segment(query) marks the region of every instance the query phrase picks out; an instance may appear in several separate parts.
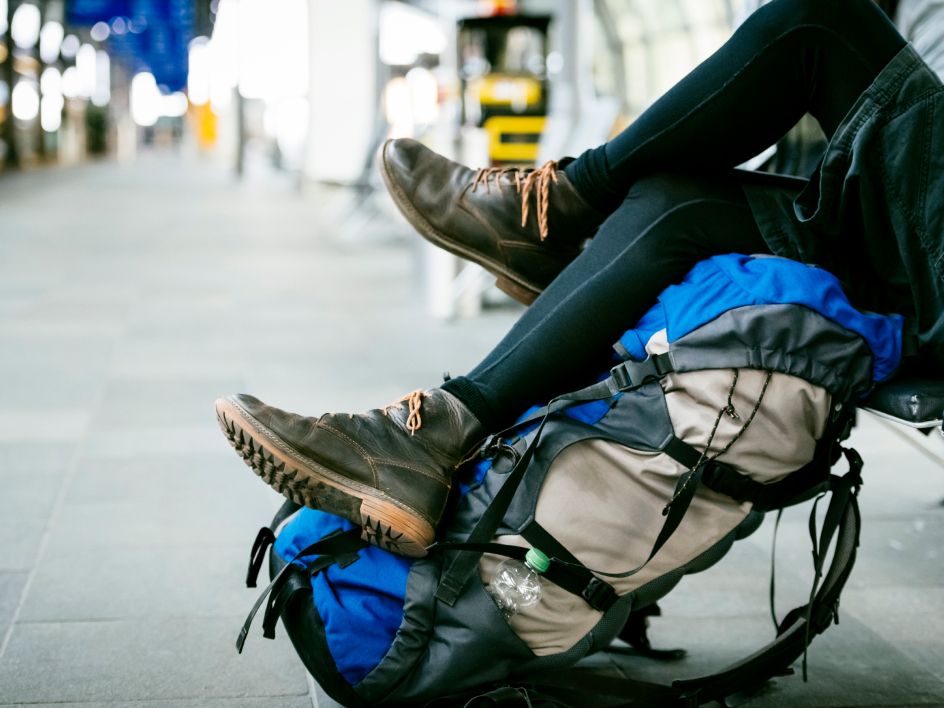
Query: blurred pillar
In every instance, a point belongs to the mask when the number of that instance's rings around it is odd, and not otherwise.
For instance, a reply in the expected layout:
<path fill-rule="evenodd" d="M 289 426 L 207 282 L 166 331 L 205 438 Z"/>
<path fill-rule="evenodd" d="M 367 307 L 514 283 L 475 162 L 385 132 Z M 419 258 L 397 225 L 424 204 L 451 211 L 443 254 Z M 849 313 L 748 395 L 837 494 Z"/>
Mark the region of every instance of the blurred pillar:
<path fill-rule="evenodd" d="M 7 31 L 6 35 L 7 55 L 2 67 L 2 80 L 8 85 L 8 97 L 3 125 L 3 140 L 6 146 L 5 168 L 15 169 L 20 166 L 19 153 L 16 138 L 14 119 L 12 112 L 12 94 L 15 82 L 13 41 L 11 28 L 13 15 L 18 4 L 17 0 L 8 0 L 7 11 Z"/>
<path fill-rule="evenodd" d="M 378 106 L 375 84 L 377 69 L 379 0 L 309 0 L 310 53 L 309 58 L 309 95 L 310 111 L 308 141 L 304 170 L 306 176 L 314 180 L 352 184 L 360 177 L 371 146 Z"/>
<path fill-rule="evenodd" d="M 41 162 L 47 157 L 46 142 L 45 132 L 42 126 L 41 111 L 35 122 L 35 127 L 37 143 L 37 156 Z M 34 48 L 35 59 L 37 63 L 36 77 L 37 87 L 40 83 L 40 80 L 46 67 L 40 52 L 40 44 L 38 40 Z M 40 12 L 40 27 L 43 27 L 48 18 L 47 10 L 48 0 L 37 0 L 37 4 Z"/>
<path fill-rule="evenodd" d="M 234 108 L 236 128 L 236 144 L 235 169 L 237 176 L 242 177 L 245 171 L 245 152 L 247 135 L 246 132 L 246 112 L 245 99 L 240 91 L 238 87 L 233 89 L 234 99 Z"/>

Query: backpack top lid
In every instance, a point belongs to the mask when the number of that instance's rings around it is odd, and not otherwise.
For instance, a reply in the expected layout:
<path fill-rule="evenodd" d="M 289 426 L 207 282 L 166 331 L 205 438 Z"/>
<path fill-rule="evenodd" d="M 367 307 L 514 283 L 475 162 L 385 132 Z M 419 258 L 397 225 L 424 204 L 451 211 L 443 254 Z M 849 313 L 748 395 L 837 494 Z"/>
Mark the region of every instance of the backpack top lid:
<path fill-rule="evenodd" d="M 727 254 L 709 258 L 696 264 L 679 285 L 671 285 L 661 293 L 656 304 L 639 321 L 635 328 L 626 332 L 619 340 L 619 345 L 634 359 L 646 359 L 646 344 L 654 333 L 665 329 L 670 344 L 732 309 L 753 305 L 801 305 L 860 335 L 873 353 L 872 379 L 876 382 L 886 381 L 895 373 L 901 361 L 903 316 L 861 312 L 851 305 L 837 278 L 822 269 L 780 257 Z"/>

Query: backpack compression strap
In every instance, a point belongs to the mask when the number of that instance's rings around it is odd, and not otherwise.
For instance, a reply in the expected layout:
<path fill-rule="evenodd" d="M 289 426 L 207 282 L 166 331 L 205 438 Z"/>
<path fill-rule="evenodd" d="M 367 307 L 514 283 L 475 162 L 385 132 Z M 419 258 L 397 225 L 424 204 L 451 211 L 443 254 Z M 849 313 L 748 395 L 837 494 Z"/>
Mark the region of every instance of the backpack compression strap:
<path fill-rule="evenodd" d="M 845 451 L 851 470 L 843 477 L 831 476 L 830 486 L 832 493 L 823 526 L 814 544 L 814 591 L 808 604 L 792 610 L 779 625 L 777 638 L 755 653 L 719 672 L 699 678 L 675 681 L 672 685 L 689 704 L 695 706 L 712 701 L 719 701 L 746 688 L 757 688 L 770 677 L 786 670 L 789 665 L 803 654 L 814 636 L 823 632 L 834 622 L 838 623 L 839 596 L 854 565 L 861 524 L 857 500 L 858 489 L 861 483 L 861 460 L 854 450 Z M 830 543 L 835 536 L 836 542 L 830 566 L 823 576 L 823 566 Z M 823 577 L 822 586 L 818 586 L 819 577 Z"/>
<path fill-rule="evenodd" d="M 351 562 L 351 555 L 370 545 L 361 536 L 361 528 L 353 528 L 346 531 L 337 531 L 302 549 L 290 560 L 285 565 L 260 595 L 247 617 L 236 641 L 237 651 L 241 653 L 254 617 L 268 597 L 263 630 L 266 638 L 274 638 L 274 627 L 280 604 L 279 598 L 289 576 L 288 572 L 300 558 L 311 555 L 320 555 L 309 568 L 312 575 L 335 563 L 343 562 L 347 564 Z"/>
<path fill-rule="evenodd" d="M 842 477 L 830 477 L 831 498 L 824 523 L 817 540 L 814 566 L 821 570 L 831 539 L 836 539 L 832 560 L 821 585 L 809 604 L 793 609 L 779 625 L 776 638 L 761 649 L 718 672 L 691 679 L 676 680 L 669 685 L 637 680 L 627 677 L 600 676 L 596 667 L 575 667 L 504 682 L 498 689 L 482 695 L 483 688 L 473 693 L 484 699 L 481 705 L 536 706 L 592 706 L 602 708 L 622 708 L 657 705 L 668 708 L 692 708 L 716 701 L 724 705 L 726 698 L 735 694 L 750 695 L 772 677 L 783 673 L 805 650 L 813 636 L 821 633 L 838 618 L 839 596 L 854 564 L 860 529 L 860 519 L 856 495 L 861 481 L 859 459 L 853 450 L 844 451 L 850 464 L 850 471 Z M 428 703 L 429 708 L 463 704 L 451 698 Z M 470 701 L 471 694 L 462 696 L 467 705 L 479 705 Z"/>
<path fill-rule="evenodd" d="M 301 508 L 301 505 L 290 500 L 286 500 L 273 519 L 269 527 L 261 527 L 251 549 L 249 565 L 247 571 L 246 584 L 247 588 L 256 588 L 258 576 L 267 551 L 276 539 L 275 533 L 281 524 Z"/>

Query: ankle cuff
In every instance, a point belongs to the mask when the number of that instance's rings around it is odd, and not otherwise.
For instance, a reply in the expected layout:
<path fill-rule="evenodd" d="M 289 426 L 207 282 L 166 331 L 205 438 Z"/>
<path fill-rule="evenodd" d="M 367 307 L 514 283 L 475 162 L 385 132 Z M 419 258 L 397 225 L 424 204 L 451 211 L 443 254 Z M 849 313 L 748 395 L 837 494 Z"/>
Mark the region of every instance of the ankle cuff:
<path fill-rule="evenodd" d="M 498 417 L 494 414 L 490 405 L 475 383 L 463 376 L 459 376 L 445 381 L 440 388 L 452 395 L 465 405 L 478 420 L 487 434 L 500 429 L 500 424 L 496 423 Z"/>

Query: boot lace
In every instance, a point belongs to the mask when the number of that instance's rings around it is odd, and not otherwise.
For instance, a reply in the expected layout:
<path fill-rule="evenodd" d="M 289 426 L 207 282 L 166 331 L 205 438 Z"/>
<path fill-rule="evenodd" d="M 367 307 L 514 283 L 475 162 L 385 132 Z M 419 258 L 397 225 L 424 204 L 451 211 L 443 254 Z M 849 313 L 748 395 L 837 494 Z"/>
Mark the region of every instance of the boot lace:
<path fill-rule="evenodd" d="M 472 183 L 472 192 L 484 184 L 486 194 L 490 194 L 490 183 L 494 182 L 499 191 L 502 191 L 502 176 L 513 177 L 516 191 L 521 195 L 522 227 L 526 225 L 530 210 L 530 195 L 534 191 L 536 204 L 539 238 L 543 242 L 548 234 L 548 213 L 551 182 L 558 183 L 558 168 L 556 160 L 549 160 L 541 168 L 524 170 L 514 167 L 495 167 L 481 168 L 477 170 Z"/>
<path fill-rule="evenodd" d="M 390 408 L 397 407 L 404 402 L 408 403 L 408 416 L 405 424 L 408 431 L 413 435 L 422 427 L 422 420 L 420 411 L 424 395 L 424 390 L 417 389 L 384 407 L 383 412 L 387 415 Z"/>

